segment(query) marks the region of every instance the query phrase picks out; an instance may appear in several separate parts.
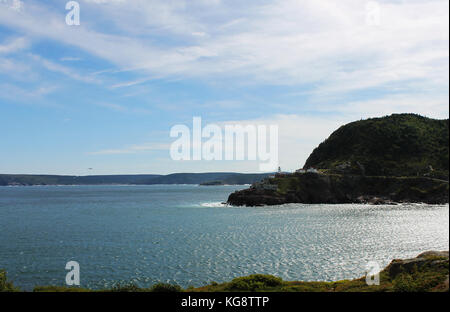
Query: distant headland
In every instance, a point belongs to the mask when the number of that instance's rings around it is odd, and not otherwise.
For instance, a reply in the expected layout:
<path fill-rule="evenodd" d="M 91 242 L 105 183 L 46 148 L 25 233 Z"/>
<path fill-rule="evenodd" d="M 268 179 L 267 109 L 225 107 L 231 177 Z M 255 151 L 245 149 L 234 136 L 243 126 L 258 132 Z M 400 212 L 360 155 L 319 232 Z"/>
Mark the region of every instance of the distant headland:
<path fill-rule="evenodd" d="M 248 174 L 227 172 L 211 173 L 178 173 L 166 175 L 109 175 L 75 176 L 49 175 L 32 175 L 0 174 L 0 186 L 23 186 L 46 185 L 165 185 L 185 184 L 200 185 L 245 185 L 254 183 L 272 175 L 268 173 L 260 174 Z"/>

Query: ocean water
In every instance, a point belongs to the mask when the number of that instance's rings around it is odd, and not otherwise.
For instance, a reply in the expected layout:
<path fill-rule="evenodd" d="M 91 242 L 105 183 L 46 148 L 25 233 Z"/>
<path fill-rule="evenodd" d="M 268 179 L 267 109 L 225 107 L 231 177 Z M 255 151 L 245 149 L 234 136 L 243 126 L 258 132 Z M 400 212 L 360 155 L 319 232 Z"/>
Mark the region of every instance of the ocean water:
<path fill-rule="evenodd" d="M 160 281 L 177 283 L 183 286 L 200 286 L 213 281 L 224 282 L 236 277 L 256 273 L 273 274 L 288 280 L 327 281 L 363 277 L 368 261 L 377 261 L 382 269 L 394 258 L 413 257 L 426 250 L 449 250 L 449 206 L 409 205 L 386 206 L 350 205 L 286 205 L 275 207 L 243 208 L 222 206 L 230 193 L 244 187 L 234 186 L 160 186 L 68 186 L 0 187 L 0 268 L 7 270 L 10 279 L 27 291 L 38 285 L 64 285 L 67 261 L 77 261 L 80 265 L 82 286 L 96 288 L 109 287 L 117 283 L 132 282 L 141 286 L 148 286 Z"/>

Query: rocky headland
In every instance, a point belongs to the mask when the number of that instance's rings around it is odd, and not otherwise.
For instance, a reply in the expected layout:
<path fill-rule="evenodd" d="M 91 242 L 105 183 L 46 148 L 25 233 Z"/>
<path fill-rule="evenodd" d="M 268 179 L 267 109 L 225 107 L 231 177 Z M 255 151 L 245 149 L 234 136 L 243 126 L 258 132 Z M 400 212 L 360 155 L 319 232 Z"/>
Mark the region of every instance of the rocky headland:
<path fill-rule="evenodd" d="M 436 120 L 412 114 L 398 114 L 385 117 L 358 121 L 341 127 L 313 151 L 303 168 L 294 173 L 281 173 L 253 184 L 251 188 L 233 193 L 229 196 L 228 204 L 236 206 L 251 206 L 278 205 L 290 203 L 323 204 L 356 203 L 381 204 L 412 203 L 444 204 L 449 202 L 449 120 Z"/>

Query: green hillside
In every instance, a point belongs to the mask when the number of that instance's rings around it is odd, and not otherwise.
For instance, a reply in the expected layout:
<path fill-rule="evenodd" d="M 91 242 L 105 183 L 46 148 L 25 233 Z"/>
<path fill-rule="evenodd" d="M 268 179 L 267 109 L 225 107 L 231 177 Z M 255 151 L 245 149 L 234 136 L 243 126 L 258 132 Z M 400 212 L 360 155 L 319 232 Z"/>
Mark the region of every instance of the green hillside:
<path fill-rule="evenodd" d="M 304 168 L 327 169 L 331 173 L 362 174 L 373 176 L 429 176 L 448 180 L 449 160 L 449 120 L 440 120 L 432 119 L 413 114 L 395 114 L 389 116 L 358 121 L 347 124 L 337 130 L 314 150 L 306 162 Z"/>

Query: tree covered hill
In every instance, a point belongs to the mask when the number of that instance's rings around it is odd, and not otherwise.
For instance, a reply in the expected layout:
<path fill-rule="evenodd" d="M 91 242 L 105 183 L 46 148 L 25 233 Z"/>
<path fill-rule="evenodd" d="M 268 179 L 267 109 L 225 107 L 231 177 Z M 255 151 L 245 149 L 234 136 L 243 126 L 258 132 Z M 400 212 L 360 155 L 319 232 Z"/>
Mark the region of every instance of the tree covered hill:
<path fill-rule="evenodd" d="M 328 169 L 330 172 L 337 173 L 361 174 L 373 176 L 429 176 L 448 180 L 449 162 L 449 120 L 437 120 L 414 114 L 393 114 L 393 115 L 380 118 L 375 118 L 353 122 L 341 127 L 315 149 L 306 161 L 304 168 Z"/>

